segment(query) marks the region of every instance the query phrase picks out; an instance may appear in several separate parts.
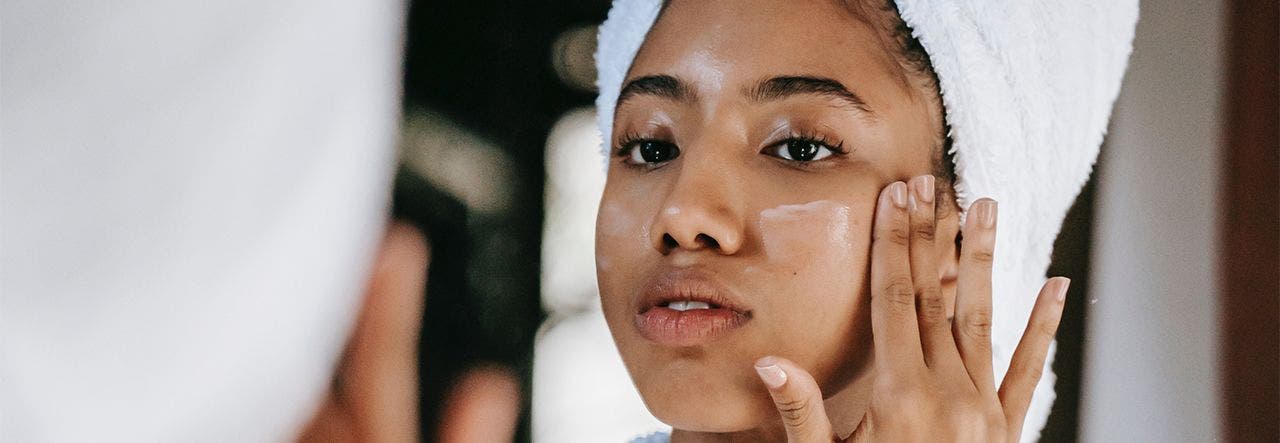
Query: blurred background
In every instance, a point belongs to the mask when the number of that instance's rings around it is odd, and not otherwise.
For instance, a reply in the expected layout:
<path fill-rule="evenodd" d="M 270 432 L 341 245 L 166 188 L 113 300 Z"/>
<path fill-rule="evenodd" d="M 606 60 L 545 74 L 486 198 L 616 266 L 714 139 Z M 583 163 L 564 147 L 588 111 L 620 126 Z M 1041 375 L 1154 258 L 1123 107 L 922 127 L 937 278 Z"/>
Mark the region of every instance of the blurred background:
<path fill-rule="evenodd" d="M 1275 1 L 1143 2 L 1130 66 L 1096 173 L 1071 211 L 1058 242 L 1050 273 L 1074 279 L 1055 358 L 1058 398 L 1043 437 L 1044 441 L 1277 441 L 1278 276 L 1277 144 L 1277 10 Z M 609 6 L 604 0 L 565 0 L 550 8 L 540 2 L 468 1 L 412 2 L 408 20 L 401 172 L 396 187 L 397 214 L 437 227 L 450 257 L 469 257 L 464 263 L 450 263 L 466 272 L 438 279 L 433 269 L 425 333 L 424 435 L 434 435 L 436 408 L 458 376 L 473 367 L 502 366 L 519 380 L 521 415 L 516 439 L 544 442 L 617 441 L 666 427 L 646 413 L 623 370 L 598 308 L 593 257 L 593 222 L 604 175 L 593 111 L 595 33 Z"/>

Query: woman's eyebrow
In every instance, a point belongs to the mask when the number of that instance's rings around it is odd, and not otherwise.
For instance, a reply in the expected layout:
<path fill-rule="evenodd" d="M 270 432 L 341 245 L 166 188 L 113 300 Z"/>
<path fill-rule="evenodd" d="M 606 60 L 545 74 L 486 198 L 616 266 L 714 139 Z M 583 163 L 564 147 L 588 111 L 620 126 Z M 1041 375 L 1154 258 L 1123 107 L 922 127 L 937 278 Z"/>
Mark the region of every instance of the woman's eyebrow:
<path fill-rule="evenodd" d="M 760 102 L 776 100 L 799 94 L 809 94 L 826 96 L 837 99 L 847 106 L 864 113 L 876 115 L 859 96 L 837 81 L 828 78 L 805 76 L 780 76 L 766 79 L 743 92 L 751 99 Z"/>
<path fill-rule="evenodd" d="M 621 91 L 615 107 L 620 109 L 623 103 L 636 95 L 649 95 L 679 101 L 692 101 L 696 100 L 694 93 L 688 86 L 675 77 L 668 75 L 649 75 L 635 78 L 627 82 Z"/>

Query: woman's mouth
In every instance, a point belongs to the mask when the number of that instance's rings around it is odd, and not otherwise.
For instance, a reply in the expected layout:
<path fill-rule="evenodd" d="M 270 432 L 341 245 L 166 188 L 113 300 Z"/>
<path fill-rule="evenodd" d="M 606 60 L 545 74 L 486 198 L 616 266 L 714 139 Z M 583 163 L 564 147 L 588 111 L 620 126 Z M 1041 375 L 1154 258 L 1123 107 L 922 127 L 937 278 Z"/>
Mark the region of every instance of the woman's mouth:
<path fill-rule="evenodd" d="M 682 270 L 662 275 L 649 284 L 642 296 L 635 319 L 635 325 L 641 336 L 659 345 L 675 347 L 697 346 L 706 344 L 740 327 L 751 319 L 750 311 L 739 307 L 728 290 L 710 277 L 699 273 Z"/>
<path fill-rule="evenodd" d="M 673 310 L 682 312 L 685 311 L 701 309 L 719 309 L 713 305 L 706 302 L 689 300 L 681 300 L 679 301 L 674 301 L 667 303 L 664 307 Z"/>

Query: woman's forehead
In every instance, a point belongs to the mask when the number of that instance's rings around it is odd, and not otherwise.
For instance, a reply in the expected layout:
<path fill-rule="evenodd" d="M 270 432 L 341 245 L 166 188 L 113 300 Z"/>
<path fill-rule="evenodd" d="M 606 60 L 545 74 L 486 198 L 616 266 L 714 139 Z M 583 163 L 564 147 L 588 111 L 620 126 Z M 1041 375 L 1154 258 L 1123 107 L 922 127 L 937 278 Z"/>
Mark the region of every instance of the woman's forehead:
<path fill-rule="evenodd" d="M 703 1 L 675 1 L 668 6 L 648 34 L 630 69 L 628 81 L 641 77 L 661 75 L 674 77 L 703 97 L 726 93 L 734 94 L 764 79 L 780 76 L 806 76 L 830 78 L 857 90 L 870 102 L 889 100 L 884 94 L 908 92 L 901 81 L 901 68 L 887 46 L 892 38 L 882 34 L 881 27 L 868 24 L 847 8 L 832 1 L 747 0 L 740 2 Z"/>

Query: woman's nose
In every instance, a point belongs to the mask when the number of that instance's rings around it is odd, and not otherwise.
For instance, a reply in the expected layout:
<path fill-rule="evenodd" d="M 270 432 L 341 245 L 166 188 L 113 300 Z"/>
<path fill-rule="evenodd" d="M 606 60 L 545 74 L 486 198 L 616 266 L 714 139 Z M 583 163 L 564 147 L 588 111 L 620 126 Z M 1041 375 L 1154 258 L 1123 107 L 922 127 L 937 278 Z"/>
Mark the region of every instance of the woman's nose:
<path fill-rule="evenodd" d="M 665 256 L 679 250 L 697 251 L 706 249 L 725 256 L 735 254 L 742 248 L 744 228 L 737 188 L 732 173 L 724 168 L 701 166 L 694 162 L 683 163 L 674 184 L 659 210 L 650 229 L 652 246 Z"/>

